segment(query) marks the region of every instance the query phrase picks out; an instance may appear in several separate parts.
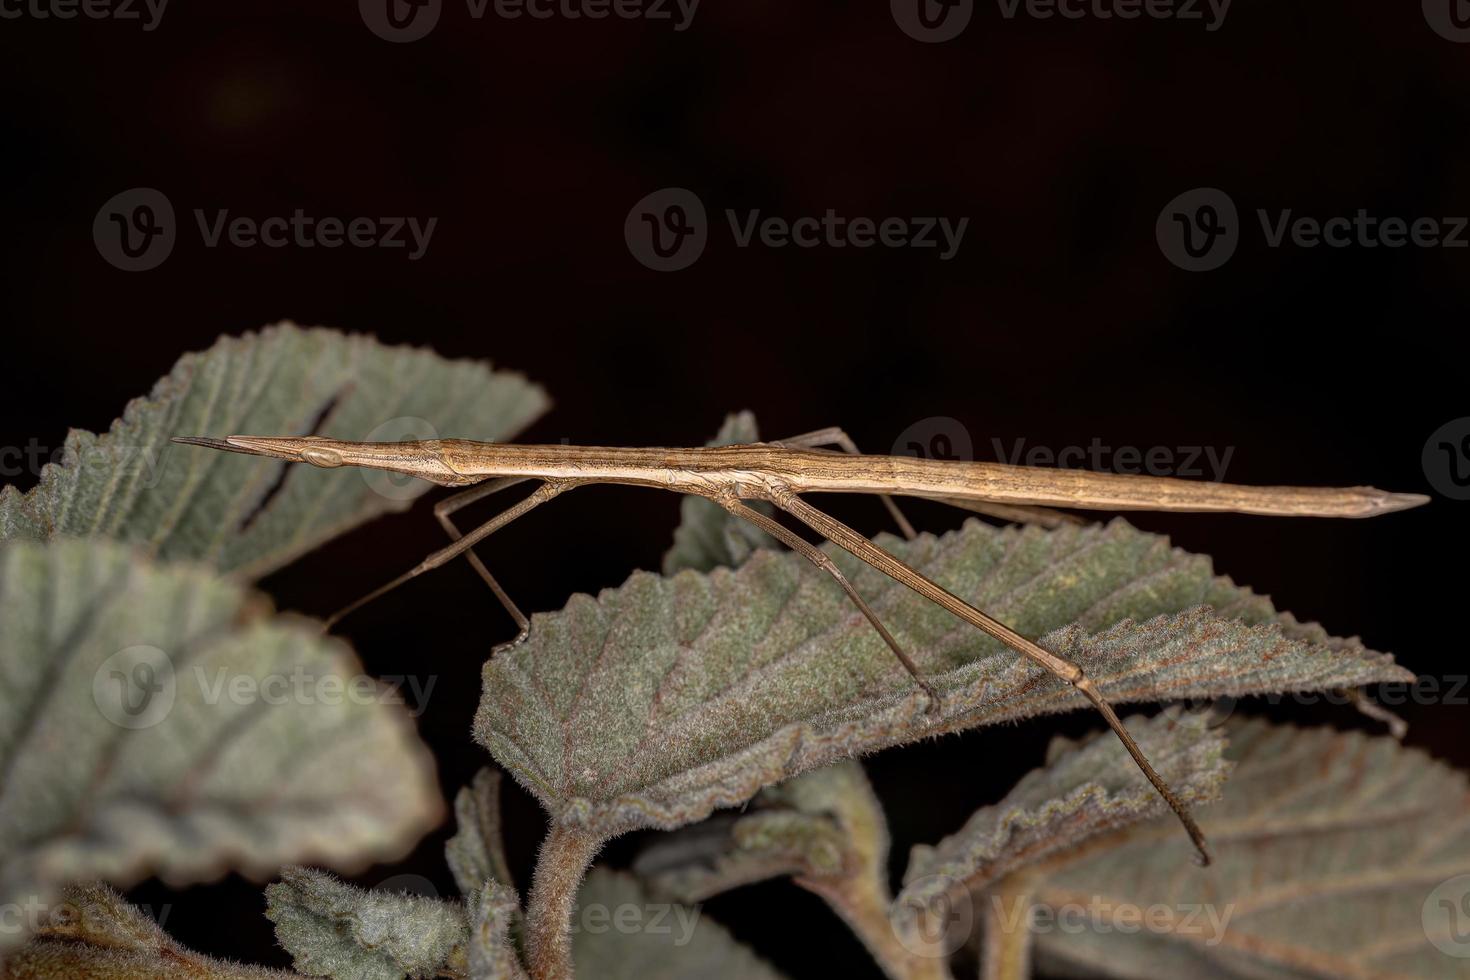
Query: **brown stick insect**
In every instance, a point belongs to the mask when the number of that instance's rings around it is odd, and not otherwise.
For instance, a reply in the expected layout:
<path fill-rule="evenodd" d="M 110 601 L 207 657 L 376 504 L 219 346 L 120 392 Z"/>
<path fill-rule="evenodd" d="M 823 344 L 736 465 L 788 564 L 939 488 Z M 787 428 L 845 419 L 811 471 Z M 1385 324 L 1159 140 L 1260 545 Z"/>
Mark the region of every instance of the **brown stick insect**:
<path fill-rule="evenodd" d="M 808 503 L 801 495 L 822 492 L 879 494 L 908 538 L 916 533 L 891 499 L 893 495 L 936 499 L 998 517 L 1055 523 L 1068 517 L 1049 508 L 1245 513 L 1277 516 L 1368 517 L 1425 504 L 1428 497 L 1367 488 L 1263 487 L 965 461 L 862 455 L 843 430 L 831 428 L 776 442 L 709 448 L 666 449 L 499 444 L 453 439 L 384 443 L 349 442 L 319 437 L 175 437 L 177 442 L 328 467 L 361 466 L 413 476 L 444 486 L 474 486 L 438 502 L 433 511 L 453 542 L 327 620 L 328 629 L 344 616 L 403 583 L 464 554 L 526 635 L 530 624 L 471 549 L 498 529 L 572 487 L 601 483 L 639 485 L 705 497 L 770 534 L 832 576 L 937 708 L 940 698 L 887 628 L 825 553 L 744 501 L 766 501 L 863 561 L 1070 683 L 1097 708 L 1149 781 L 1177 815 L 1206 865 L 1210 856 L 1202 833 L 1186 806 L 1156 772 L 1109 703 L 1076 663 L 1045 649 L 951 593 L 854 530 Z M 540 482 L 528 497 L 464 535 L 450 518 L 456 510 L 528 479 Z"/>

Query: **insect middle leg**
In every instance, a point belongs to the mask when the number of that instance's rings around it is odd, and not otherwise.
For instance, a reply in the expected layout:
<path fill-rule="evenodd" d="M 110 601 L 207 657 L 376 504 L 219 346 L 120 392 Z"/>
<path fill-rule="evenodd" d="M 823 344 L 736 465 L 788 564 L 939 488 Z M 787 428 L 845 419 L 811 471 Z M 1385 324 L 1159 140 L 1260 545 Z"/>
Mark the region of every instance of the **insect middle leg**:
<path fill-rule="evenodd" d="M 847 433 L 839 427 L 829 427 L 788 438 L 774 441 L 776 445 L 792 448 L 817 448 L 825 446 L 837 446 L 844 452 L 854 455 L 863 455 L 855 443 Z M 917 532 L 901 511 L 893 497 L 880 493 L 880 498 L 906 539 L 911 540 L 917 538 Z"/>
<path fill-rule="evenodd" d="M 1202 864 L 1210 864 L 1210 855 L 1203 834 L 1185 804 L 1155 770 L 1112 707 L 1079 665 L 1065 657 L 1045 649 L 946 590 L 840 521 L 807 503 L 793 492 L 771 492 L 766 499 L 858 558 L 1013 649 L 1070 684 L 1093 704 L 1122 743 L 1140 770 L 1174 812 L 1195 845 Z"/>
<path fill-rule="evenodd" d="M 938 710 L 941 703 L 939 694 L 921 674 L 917 666 L 908 655 L 843 573 L 827 554 L 766 515 L 730 496 L 716 499 L 729 512 L 750 522 L 805 557 L 817 567 L 831 575 L 888 646 L 914 681 L 929 697 L 929 710 Z"/>

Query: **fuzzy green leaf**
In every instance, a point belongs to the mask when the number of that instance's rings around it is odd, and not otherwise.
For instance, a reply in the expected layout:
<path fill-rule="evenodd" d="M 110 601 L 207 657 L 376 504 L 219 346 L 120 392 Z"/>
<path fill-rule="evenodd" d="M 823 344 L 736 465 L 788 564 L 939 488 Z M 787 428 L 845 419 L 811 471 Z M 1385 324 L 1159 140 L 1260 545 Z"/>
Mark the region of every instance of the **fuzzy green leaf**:
<path fill-rule="evenodd" d="M 884 644 L 828 577 L 795 554 L 758 551 L 738 570 L 686 571 L 668 579 L 637 572 L 620 588 L 573 598 L 562 612 L 535 616 L 528 641 L 494 656 L 484 669 L 484 691 L 475 724 L 476 738 L 561 821 L 605 837 L 639 827 L 675 828 L 749 799 L 760 787 L 820 766 L 929 735 L 1086 706 L 1076 690 L 856 560 L 828 550 L 944 697 L 940 710 L 933 712 Z M 1079 661 L 1114 703 L 1345 687 L 1411 677 L 1389 658 L 1273 611 L 1269 601 L 1212 574 L 1209 562 L 1123 523 L 1049 530 L 988 527 L 972 520 L 958 532 L 906 542 L 884 535 L 882 544 L 951 590 L 1049 648 Z"/>
<path fill-rule="evenodd" d="M 731 514 L 714 502 L 702 497 L 687 495 L 680 500 L 681 521 L 674 534 L 674 542 L 663 558 L 662 568 L 665 575 L 672 575 L 685 568 L 708 572 L 716 567 L 736 567 L 745 561 L 755 549 L 780 547 L 771 537 L 750 523 Z M 760 439 L 754 415 L 747 410 L 727 416 L 717 434 L 706 446 L 721 446 L 755 443 Z M 749 505 L 765 513 L 771 513 L 770 504 L 754 502 Z"/>
<path fill-rule="evenodd" d="M 1097 835 L 1122 828 L 1167 812 L 1166 806 L 1110 731 L 1077 743 L 1059 738 L 1053 741 L 1047 765 L 1028 774 L 999 803 L 978 810 L 959 831 L 933 846 L 915 846 L 896 905 L 899 910 L 930 907 L 944 892 L 961 885 L 978 890 L 1014 870 Z M 1150 718 L 1134 717 L 1125 722 L 1148 757 L 1181 799 L 1193 807 L 1217 799 L 1230 768 L 1224 759 L 1225 740 L 1220 729 L 1209 725 L 1209 715 L 1188 715 L 1178 720 L 1167 712 Z"/>
<path fill-rule="evenodd" d="M 683 828 L 655 842 L 640 855 L 633 869 L 655 894 L 691 905 L 739 887 L 782 876 L 841 872 L 848 843 L 835 816 L 823 813 L 810 813 L 773 804 L 770 794 L 775 787 L 768 787 L 756 795 L 748 810 L 736 816 L 717 815 L 691 827 Z M 828 767 L 798 776 L 779 787 L 816 777 L 836 767 Z"/>
<path fill-rule="evenodd" d="M 454 437 L 494 440 L 509 438 L 542 413 L 548 404 L 544 392 L 518 374 L 494 371 L 484 362 L 447 360 L 427 350 L 386 346 L 369 337 L 284 324 L 240 337 L 223 337 L 207 351 L 185 355 L 148 396 L 132 401 L 105 435 L 75 430 L 67 436 L 62 463 L 45 467 L 37 486 L 23 496 L 11 486 L 0 491 L 0 539 L 103 535 L 133 542 L 159 557 L 205 561 L 246 578 L 260 577 L 331 538 L 384 513 L 405 509 L 429 483 L 352 467 L 330 472 L 271 461 L 169 443 L 172 435 L 299 435 L 316 430 L 321 435 L 355 440 Z"/>
<path fill-rule="evenodd" d="M 364 674 L 348 646 L 295 617 L 263 617 L 266 600 L 202 566 L 152 563 L 115 541 L 64 539 L 48 544 L 17 542 L 0 545 L 0 876 L 0 903 L 48 902 L 68 882 L 100 878 L 125 886 L 152 872 L 175 884 L 211 879 L 231 868 L 262 876 L 293 860 L 313 860 L 353 870 L 371 860 L 397 857 L 438 821 L 442 808 L 432 762 L 395 695 Z M 24 938 L 14 931 L 2 931 L 0 945 Z"/>
<path fill-rule="evenodd" d="M 884 812 L 859 762 L 848 760 L 763 789 L 744 813 L 730 820 L 716 817 L 697 826 L 676 831 L 643 853 L 634 867 L 654 891 L 690 905 L 734 887 L 780 875 L 792 875 L 797 884 L 820 896 L 864 943 L 889 976 L 920 980 L 937 980 L 950 976 L 936 958 L 916 955 L 892 924 L 887 862 L 890 840 Z"/>
<path fill-rule="evenodd" d="M 1222 801 L 1200 811 L 1200 823 L 1215 845 L 1216 861 L 1208 870 L 1189 867 L 1187 848 L 1167 820 L 1142 824 L 1100 840 L 1071 857 L 1059 854 L 1032 890 L 1031 902 L 1043 910 L 1083 909 L 1081 920 L 1099 928 L 1034 930 L 1038 963 L 1076 976 L 1358 980 L 1389 977 L 1446 980 L 1470 975 L 1470 942 L 1465 933 L 1465 910 L 1470 908 L 1470 794 L 1466 776 L 1390 738 L 1248 721 L 1229 725 L 1227 757 L 1236 764 Z M 1156 926 L 1116 929 L 1121 909 L 1153 915 Z"/>
<path fill-rule="evenodd" d="M 522 916 L 517 896 L 513 889 L 495 880 L 488 880 L 478 893 L 469 897 L 470 939 L 468 953 L 468 967 L 471 980 L 525 980 L 527 974 L 520 960 L 513 941 L 513 934 L 520 928 Z"/>
<path fill-rule="evenodd" d="M 317 870 L 297 867 L 283 870 L 282 880 L 267 887 L 267 917 L 276 925 L 277 941 L 292 954 L 296 969 L 305 975 L 350 980 L 426 980 L 450 969 L 462 977 L 467 971 L 469 934 L 464 905 L 410 894 L 360 889 Z"/>
<path fill-rule="evenodd" d="M 31 941 L 5 958 L 0 975 L 10 980 L 153 980 L 163 977 L 196 980 L 286 980 L 297 975 L 289 972 L 217 961 L 187 949 L 168 936 L 153 920 L 100 882 L 68 886 L 35 929 Z"/>
<path fill-rule="evenodd" d="M 590 874 L 580 890 L 572 924 L 573 954 L 576 976 L 606 980 L 778 980 L 781 975 L 734 938 L 725 929 L 705 916 L 700 908 L 654 900 L 632 876 L 598 869 Z"/>
<path fill-rule="evenodd" d="M 469 953 L 471 977 L 477 980 L 510 980 L 523 974 L 516 947 L 523 934 L 523 914 L 505 854 L 500 811 L 500 792 L 503 775 L 498 769 L 486 768 L 479 771 L 470 785 L 461 789 L 455 799 L 456 832 L 445 845 L 445 856 L 461 892 L 467 899 L 471 937 Z"/>
<path fill-rule="evenodd" d="M 457 830 L 446 844 L 446 857 L 461 893 L 468 897 L 478 894 L 486 882 L 493 881 L 514 889 L 504 850 L 500 813 L 500 786 L 503 777 L 499 770 L 486 768 L 477 773 L 470 786 L 462 788 L 457 795 L 454 806 Z"/>
<path fill-rule="evenodd" d="M 719 817 L 659 838 L 639 856 L 634 869 L 655 893 L 692 905 L 736 887 L 787 874 L 825 879 L 859 877 L 886 881 L 889 838 L 883 811 L 859 763 L 851 760 L 804 774 L 761 791 L 741 814 L 724 819 Z"/>

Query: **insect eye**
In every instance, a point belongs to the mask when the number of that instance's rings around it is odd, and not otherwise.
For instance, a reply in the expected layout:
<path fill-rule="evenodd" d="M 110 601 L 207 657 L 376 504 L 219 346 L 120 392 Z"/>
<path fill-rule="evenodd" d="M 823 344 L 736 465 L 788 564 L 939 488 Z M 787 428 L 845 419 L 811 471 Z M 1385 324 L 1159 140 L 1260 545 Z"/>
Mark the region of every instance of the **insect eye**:
<path fill-rule="evenodd" d="M 302 450 L 300 454 L 303 460 L 316 466 L 326 468 L 340 467 L 344 463 L 339 454 L 329 449 L 314 447 L 309 447 Z"/>

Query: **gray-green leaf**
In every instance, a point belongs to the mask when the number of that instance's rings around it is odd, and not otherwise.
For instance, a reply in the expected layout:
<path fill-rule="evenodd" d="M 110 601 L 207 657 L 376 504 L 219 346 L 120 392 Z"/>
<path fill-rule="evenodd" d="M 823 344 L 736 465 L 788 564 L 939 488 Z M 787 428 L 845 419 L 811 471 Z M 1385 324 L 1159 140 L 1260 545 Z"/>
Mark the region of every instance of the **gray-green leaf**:
<path fill-rule="evenodd" d="M 200 565 L 153 565 L 122 544 L 101 540 L 63 539 L 49 544 L 16 542 L 0 545 L 0 873 L 0 903 L 48 902 L 66 883 L 99 877 L 125 886 L 152 872 L 175 884 L 210 879 L 232 868 L 263 877 L 293 859 L 318 861 L 347 868 L 398 856 L 438 821 L 442 808 L 432 761 L 395 696 L 363 672 L 348 647 L 295 617 L 262 617 L 266 600 Z M 0 931 L 0 947 L 24 937 L 13 930 Z"/>
<path fill-rule="evenodd" d="M 1088 838 L 1125 827 L 1166 812 L 1166 806 L 1110 731 L 1077 743 L 1061 738 L 1054 740 L 1047 765 L 1030 772 L 999 803 L 979 809 L 960 830 L 933 846 L 914 846 L 896 907 L 901 910 L 930 906 L 943 892 L 961 885 L 978 890 L 1018 868 L 1076 846 Z M 1217 799 L 1230 767 L 1224 760 L 1225 739 L 1220 728 L 1208 725 L 1209 715 L 1188 715 L 1178 719 L 1166 712 L 1151 718 L 1133 717 L 1125 722 L 1143 750 L 1179 797 L 1192 806 Z"/>
<path fill-rule="evenodd" d="M 494 880 L 488 880 L 477 894 L 469 896 L 470 939 L 468 953 L 468 967 L 471 980 L 525 980 L 527 974 L 518 956 L 513 940 L 513 933 L 520 928 L 521 912 L 517 896 L 513 889 Z"/>
<path fill-rule="evenodd" d="M 64 890 L 28 943 L 5 958 L 0 973 L 9 980 L 153 980 L 163 977 L 197 980 L 285 980 L 298 975 L 288 972 L 219 961 L 188 950 L 165 933 L 158 924 L 107 886 L 96 882 L 70 886 Z"/>
<path fill-rule="evenodd" d="M 691 905 L 735 888 L 781 876 L 805 874 L 840 874 L 844 869 L 848 840 L 834 815 L 776 805 L 770 793 L 777 789 L 830 772 L 837 766 L 807 772 L 775 787 L 768 787 L 757 794 L 749 809 L 736 816 L 719 815 L 656 840 L 636 861 L 633 869 L 653 892 Z"/>
<path fill-rule="evenodd" d="M 457 828 L 455 833 L 446 844 L 446 858 L 462 894 L 468 897 L 478 894 L 487 881 L 495 881 L 515 891 L 505 855 L 500 814 L 500 786 L 503 776 L 498 769 L 484 768 L 477 773 L 470 786 L 463 787 L 456 796 L 454 808 Z"/>
<path fill-rule="evenodd" d="M 307 868 L 289 868 L 282 872 L 282 880 L 267 887 L 267 917 L 275 924 L 277 940 L 292 955 L 296 970 L 309 976 L 331 977 L 340 980 L 425 980 L 450 969 L 460 976 L 466 975 L 469 933 L 463 904 L 409 894 L 360 889 L 342 882 L 325 873 Z"/>
<path fill-rule="evenodd" d="M 1138 825 L 1074 856 L 1054 858 L 1055 869 L 1034 888 L 1033 901 L 1044 909 L 1093 908 L 1081 921 L 1101 923 L 1104 928 L 1034 930 L 1039 962 L 1075 975 L 1139 978 L 1171 977 L 1363 980 L 1370 978 L 1463 979 L 1470 971 L 1470 941 L 1464 932 L 1470 892 L 1470 788 L 1464 775 L 1390 738 L 1248 721 L 1229 725 L 1227 757 L 1237 764 L 1221 801 L 1200 811 L 1200 822 L 1216 848 L 1216 861 L 1208 870 L 1190 867 L 1187 848 L 1166 820 Z M 1159 924 L 1155 927 L 1105 928 L 1121 921 L 1120 910 Z"/>
<path fill-rule="evenodd" d="M 640 827 L 674 828 L 749 799 L 760 787 L 823 765 L 932 734 L 1086 706 L 1074 689 L 871 569 L 830 548 L 836 560 L 944 697 L 934 713 L 888 650 L 829 577 L 796 555 L 759 550 L 739 569 L 661 578 L 642 572 L 596 598 L 577 596 L 559 613 L 537 615 L 527 643 L 498 653 L 486 666 L 475 736 L 553 815 L 603 837 Z M 1389 657 L 1274 612 L 1267 600 L 1212 574 L 1208 558 L 1190 555 L 1123 523 L 1049 530 L 988 527 L 972 520 L 958 532 L 906 542 L 884 535 L 882 544 L 946 587 L 1049 648 L 1079 661 L 1114 703 L 1318 689 L 1409 678 Z"/>
<path fill-rule="evenodd" d="M 656 892 L 691 904 L 733 887 L 778 875 L 792 875 L 797 884 L 822 897 L 863 942 L 888 976 L 917 980 L 938 980 L 950 976 L 938 958 L 921 956 L 901 941 L 890 917 L 892 898 L 888 882 L 889 833 L 883 810 L 859 762 L 849 760 L 803 774 L 759 793 L 750 809 L 733 820 L 714 819 L 670 835 L 643 854 L 635 868 Z"/>
<path fill-rule="evenodd" d="M 429 483 L 358 468 L 330 472 L 271 461 L 169 443 L 172 435 L 297 435 L 312 432 L 337 438 L 382 441 L 447 437 L 499 440 L 510 437 L 546 410 L 545 392 L 518 374 L 492 370 L 485 362 L 445 359 L 427 350 L 386 346 L 369 337 L 284 324 L 240 337 L 223 337 L 207 351 L 185 355 L 147 397 L 133 400 L 105 435 L 75 430 L 67 436 L 62 464 L 46 466 L 37 486 L 23 496 L 11 486 L 0 490 L 0 539 L 103 535 L 134 542 L 160 557 L 208 561 L 223 570 L 255 579 L 327 540 L 384 513 L 405 509 Z"/>
<path fill-rule="evenodd" d="M 848 760 L 763 789 L 744 812 L 721 821 L 719 817 L 656 839 L 639 857 L 634 869 L 653 891 L 685 903 L 697 903 L 736 887 L 783 875 L 831 878 L 862 876 L 885 881 L 889 838 L 883 811 L 858 761 Z"/>
<path fill-rule="evenodd" d="M 576 976 L 599 980 L 765 980 L 779 980 L 780 974 L 731 936 L 725 929 L 705 916 L 699 907 L 654 900 L 632 876 L 596 868 L 588 877 L 580 890 L 571 925 Z"/>
<path fill-rule="evenodd" d="M 714 502 L 702 497 L 687 495 L 680 500 L 681 521 L 675 531 L 673 546 L 664 554 L 662 568 L 665 575 L 672 575 L 685 568 L 707 572 L 716 567 L 735 567 L 744 562 L 755 549 L 779 547 L 770 536 L 747 521 L 734 516 Z M 754 415 L 749 410 L 727 415 L 717 435 L 705 445 L 718 446 L 756 443 L 760 439 Z M 748 505 L 765 513 L 771 513 L 770 505 L 763 502 L 753 502 Z"/>

